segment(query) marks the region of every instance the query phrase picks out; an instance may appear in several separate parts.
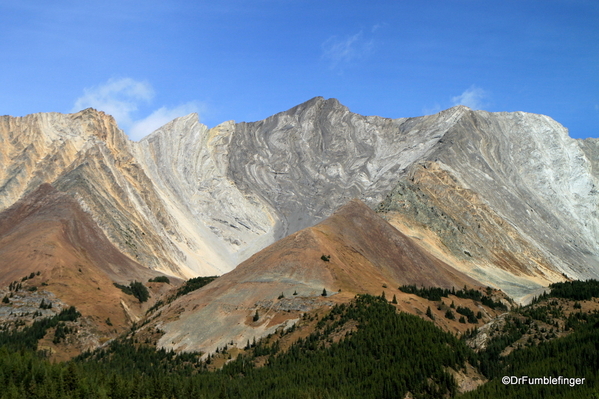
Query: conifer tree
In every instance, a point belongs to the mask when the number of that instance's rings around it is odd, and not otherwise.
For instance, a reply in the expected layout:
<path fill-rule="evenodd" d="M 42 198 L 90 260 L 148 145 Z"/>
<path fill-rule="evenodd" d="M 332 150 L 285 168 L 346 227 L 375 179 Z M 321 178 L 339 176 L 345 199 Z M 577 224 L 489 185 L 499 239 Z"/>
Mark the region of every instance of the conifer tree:
<path fill-rule="evenodd" d="M 434 315 L 433 315 L 430 307 L 431 306 L 427 307 L 426 315 L 432 320 L 434 320 Z"/>

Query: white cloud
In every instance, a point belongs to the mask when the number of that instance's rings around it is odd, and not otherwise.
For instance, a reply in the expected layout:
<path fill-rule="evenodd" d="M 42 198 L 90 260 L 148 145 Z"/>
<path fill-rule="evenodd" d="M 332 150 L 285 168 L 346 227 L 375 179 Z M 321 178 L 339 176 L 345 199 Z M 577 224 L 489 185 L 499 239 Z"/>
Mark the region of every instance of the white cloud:
<path fill-rule="evenodd" d="M 133 140 L 139 140 L 169 122 L 178 117 L 184 116 L 194 112 L 198 113 L 204 108 L 201 104 L 194 102 L 190 102 L 173 108 L 161 107 L 145 118 L 133 122 L 129 131 L 129 137 Z"/>
<path fill-rule="evenodd" d="M 364 39 L 362 30 L 356 34 L 345 38 L 340 38 L 337 36 L 333 36 L 326 40 L 322 45 L 323 54 L 322 58 L 330 60 L 332 69 L 342 63 L 348 63 L 351 61 L 365 57 L 371 53 L 373 46 L 373 41 Z"/>
<path fill-rule="evenodd" d="M 375 32 L 381 28 L 386 27 L 388 25 L 385 21 L 384 23 L 378 23 L 376 24 L 371 28 L 371 32 Z"/>
<path fill-rule="evenodd" d="M 137 110 L 140 103 L 148 103 L 154 96 L 154 91 L 149 83 L 136 81 L 130 78 L 123 78 L 119 79 L 110 79 L 104 84 L 89 88 L 84 88 L 84 95 L 76 100 L 72 111 L 75 112 L 90 107 L 103 111 L 113 116 L 121 126 L 127 126 L 131 124 L 131 114 Z"/>
<path fill-rule="evenodd" d="M 485 99 L 489 98 L 489 93 L 481 88 L 480 88 L 473 85 L 458 96 L 452 97 L 451 102 L 452 100 L 453 105 L 464 105 L 475 110 L 483 108 L 486 104 Z"/>
<path fill-rule="evenodd" d="M 120 128 L 127 132 L 131 140 L 139 140 L 165 124 L 178 117 L 194 112 L 198 112 L 204 108 L 199 102 L 191 102 L 171 108 L 163 106 L 155 110 L 149 115 L 143 118 L 135 118 L 135 114 L 141 104 L 149 104 L 156 94 L 149 82 L 143 82 L 128 78 L 120 78 L 118 79 L 109 79 L 106 83 L 93 87 L 84 89 L 84 95 L 76 100 L 72 112 L 76 112 L 82 109 L 90 107 L 106 112 L 114 117 Z"/>

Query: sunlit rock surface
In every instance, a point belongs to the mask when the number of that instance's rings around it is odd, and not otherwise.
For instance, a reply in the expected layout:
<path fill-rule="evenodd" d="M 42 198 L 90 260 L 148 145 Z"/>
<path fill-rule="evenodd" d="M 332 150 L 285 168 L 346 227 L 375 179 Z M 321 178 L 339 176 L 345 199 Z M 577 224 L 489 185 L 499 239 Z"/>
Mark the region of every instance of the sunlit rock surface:
<path fill-rule="evenodd" d="M 225 273 L 268 245 L 303 228 L 315 225 L 354 197 L 361 200 L 402 230 L 406 230 L 437 257 L 480 280 L 523 298 L 564 275 L 574 278 L 599 277 L 598 255 L 599 235 L 597 183 L 599 146 L 596 139 L 576 140 L 569 138 L 566 129 L 547 116 L 522 113 L 489 113 L 458 106 L 434 115 L 413 118 L 391 119 L 353 114 L 336 100 L 317 98 L 261 121 L 249 123 L 226 122 L 211 129 L 201 124 L 195 114 L 176 119 L 139 142 L 130 142 L 109 115 L 90 109 L 73 114 L 34 114 L 22 118 L 0 117 L 0 211 L 45 182 L 74 197 L 120 251 L 146 267 L 184 277 Z"/>

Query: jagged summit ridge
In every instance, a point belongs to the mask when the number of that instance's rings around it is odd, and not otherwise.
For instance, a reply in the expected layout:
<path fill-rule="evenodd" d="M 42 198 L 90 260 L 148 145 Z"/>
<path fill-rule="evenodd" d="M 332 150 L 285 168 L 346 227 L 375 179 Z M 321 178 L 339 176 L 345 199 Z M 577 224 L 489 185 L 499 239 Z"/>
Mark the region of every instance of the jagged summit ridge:
<path fill-rule="evenodd" d="M 128 141 L 124 133 L 119 129 L 112 117 L 92 109 L 87 109 L 75 114 L 41 113 L 16 118 L 8 116 L 0 116 L 0 210 L 7 208 L 25 193 L 33 190 L 42 183 L 52 181 L 69 165 L 73 162 L 78 153 L 102 141 L 109 143 L 113 146 L 126 146 Z"/>
<path fill-rule="evenodd" d="M 433 127 L 426 131 L 416 123 L 406 124 L 408 138 L 401 129 L 406 119 L 393 120 L 377 117 L 365 117 L 354 114 L 336 100 L 314 99 L 259 122 L 234 124 L 231 120 L 211 129 L 200 123 L 194 114 L 174 120 L 139 142 L 135 148 L 136 157 L 179 222 L 179 226 L 186 230 L 187 243 L 179 246 L 189 260 L 202 248 L 203 257 L 215 265 L 228 265 L 215 270 L 225 271 L 276 240 L 319 221 L 353 197 L 358 197 L 373 206 L 394 186 L 398 173 L 424 154 L 442 135 L 448 118 L 454 117 L 455 109 L 444 116 L 423 117 Z"/>
<path fill-rule="evenodd" d="M 352 113 L 337 101 L 315 98 L 286 112 L 280 113 L 260 122 L 237 124 L 235 133 L 231 141 L 229 177 L 242 191 L 256 193 L 276 211 L 278 219 L 277 236 L 281 237 L 311 225 L 329 215 L 333 210 L 356 196 L 371 206 L 383 199 L 384 193 L 392 188 L 400 172 L 425 154 L 444 133 L 437 128 L 443 123 L 438 116 L 424 117 L 417 121 L 402 119 L 393 120 L 379 117 L 366 117 Z M 422 124 L 430 125 L 429 129 L 424 130 Z"/>
<path fill-rule="evenodd" d="M 90 109 L 71 115 L 37 114 L 22 118 L 3 117 L 0 127 L 0 205 L 4 208 L 46 181 L 75 198 L 120 250 L 145 266 L 181 276 L 222 274 L 276 240 L 319 222 L 352 198 L 358 198 L 374 209 L 400 183 L 411 179 L 428 164 L 446 172 L 450 182 L 441 191 L 434 182 L 441 174 L 431 173 L 414 182 L 414 192 L 431 189 L 430 196 L 414 195 L 419 212 L 444 205 L 446 214 L 457 220 L 447 232 L 428 231 L 442 238 L 455 230 L 472 237 L 485 235 L 473 221 L 479 211 L 494 222 L 481 226 L 494 226 L 500 237 L 508 224 L 515 237 L 512 242 L 494 240 L 494 255 L 510 248 L 528 248 L 537 260 L 511 268 L 503 255 L 502 271 L 516 277 L 520 285 L 534 277 L 539 280 L 521 290 L 533 289 L 565 273 L 573 277 L 597 276 L 598 244 L 596 176 L 598 152 L 596 140 L 571 140 L 562 126 L 548 117 L 524 113 L 489 113 L 458 106 L 430 116 L 394 119 L 354 114 L 336 100 L 318 97 L 259 122 L 243 123 L 226 122 L 209 130 L 194 114 L 175 119 L 139 142 L 130 142 L 109 116 Z M 463 247 L 466 240 L 454 240 L 449 252 L 479 254 L 482 258 L 460 259 L 462 270 L 484 270 L 490 283 L 499 286 L 512 277 L 490 274 L 499 261 L 479 249 Z M 402 222 L 415 224 L 417 217 L 405 211 Z M 466 209 L 457 209 L 451 198 L 462 201 Z M 540 264 L 544 272 L 533 271 Z M 472 193 L 477 202 L 467 200 Z M 468 223 L 461 219 L 471 214 Z"/>

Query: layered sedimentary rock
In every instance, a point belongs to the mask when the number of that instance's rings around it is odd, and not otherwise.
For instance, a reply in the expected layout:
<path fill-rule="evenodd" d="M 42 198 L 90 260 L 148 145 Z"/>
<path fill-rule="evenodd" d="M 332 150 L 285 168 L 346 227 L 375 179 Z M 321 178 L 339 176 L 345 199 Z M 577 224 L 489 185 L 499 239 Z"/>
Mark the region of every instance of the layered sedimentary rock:
<path fill-rule="evenodd" d="M 186 117 L 176 119 L 136 144 L 136 155 L 167 207 L 170 215 L 178 224 L 177 232 L 185 238 L 180 247 L 187 258 L 187 266 L 196 274 L 222 274 L 257 251 L 275 240 L 273 210 L 256 195 L 251 193 L 243 194 L 235 184 L 226 177 L 229 169 L 229 144 L 235 128 L 234 123 L 228 122 L 211 129 L 199 123 L 197 115 L 193 114 Z"/>
<path fill-rule="evenodd" d="M 22 118 L 6 116 L 0 117 L 0 210 L 7 208 L 20 198 L 26 192 L 31 191 L 42 183 L 54 180 L 67 166 L 71 164 L 81 150 L 89 146 L 95 139 L 92 133 L 88 132 L 77 122 L 76 117 L 63 115 L 55 113 L 33 114 Z"/>
<path fill-rule="evenodd" d="M 409 119 L 387 119 L 374 116 L 366 117 L 352 113 L 335 99 L 316 98 L 294 108 L 259 122 L 238 124 L 229 147 L 229 162 L 228 177 L 244 192 L 259 196 L 275 210 L 277 225 L 276 239 L 313 224 L 327 217 L 337 208 L 353 198 L 359 198 L 369 205 L 374 207 L 394 187 L 403 170 L 424 156 L 443 135 L 461 111 L 457 109 L 415 120 Z"/>
<path fill-rule="evenodd" d="M 599 182 L 592 164 L 597 162 L 596 155 L 589 151 L 587 156 L 581 147 L 593 147 L 593 140 L 584 141 L 571 139 L 566 129 L 547 116 L 521 113 L 522 112 L 493 114 L 481 111 L 468 111 L 444 137 L 443 141 L 428 159 L 435 159 L 451 168 L 467 188 L 471 187 L 482 195 L 490 207 L 520 229 L 521 233 L 543 247 L 551 261 L 567 274 L 587 278 L 597 274 L 597 257 L 599 245 L 599 220 L 597 216 L 599 197 L 596 187 Z"/>
<path fill-rule="evenodd" d="M 117 248 L 146 267 L 185 277 L 225 273 L 264 247 L 292 233 L 318 223 L 352 198 L 359 198 L 401 228 L 409 229 L 430 251 L 486 283 L 506 289 L 518 298 L 564 276 L 579 278 L 599 277 L 599 240 L 597 179 L 599 147 L 596 140 L 572 140 L 561 125 L 545 116 L 522 113 L 489 113 L 458 106 L 434 115 L 415 118 L 392 119 L 354 114 L 334 99 L 316 98 L 259 122 L 239 123 L 227 122 L 211 129 L 199 123 L 195 113 L 172 121 L 138 143 L 130 142 L 111 117 L 90 109 L 72 115 L 38 114 L 20 118 L 3 117 L 0 121 L 0 211 L 45 181 L 76 199 Z"/>
<path fill-rule="evenodd" d="M 219 274 L 230 269 L 267 245 L 302 228 L 310 226 L 330 215 L 333 210 L 355 197 L 373 206 L 394 186 L 402 170 L 424 155 L 440 137 L 452 122 L 454 111 L 423 118 L 429 129 L 405 134 L 405 126 L 412 126 L 407 119 L 393 120 L 354 114 L 333 99 L 316 98 L 261 122 L 236 124 L 228 122 L 211 129 L 199 123 L 195 114 L 176 119 L 139 142 L 135 149 L 136 157 L 154 184 L 187 238 L 185 252 L 190 260 L 199 255 Z M 209 275 L 210 269 L 191 266 L 194 271 Z"/>
<path fill-rule="evenodd" d="M 598 274 L 598 209 L 596 140 L 574 140 L 568 137 L 567 130 L 547 116 L 519 113 L 499 113 L 465 110 L 461 118 L 448 130 L 426 158 L 411 167 L 398 186 L 378 208 L 391 219 L 401 214 L 395 225 L 408 224 L 422 236 L 431 232 L 460 265 L 476 278 L 501 287 L 514 297 L 519 298 L 566 275 L 573 278 L 596 278 Z"/>

